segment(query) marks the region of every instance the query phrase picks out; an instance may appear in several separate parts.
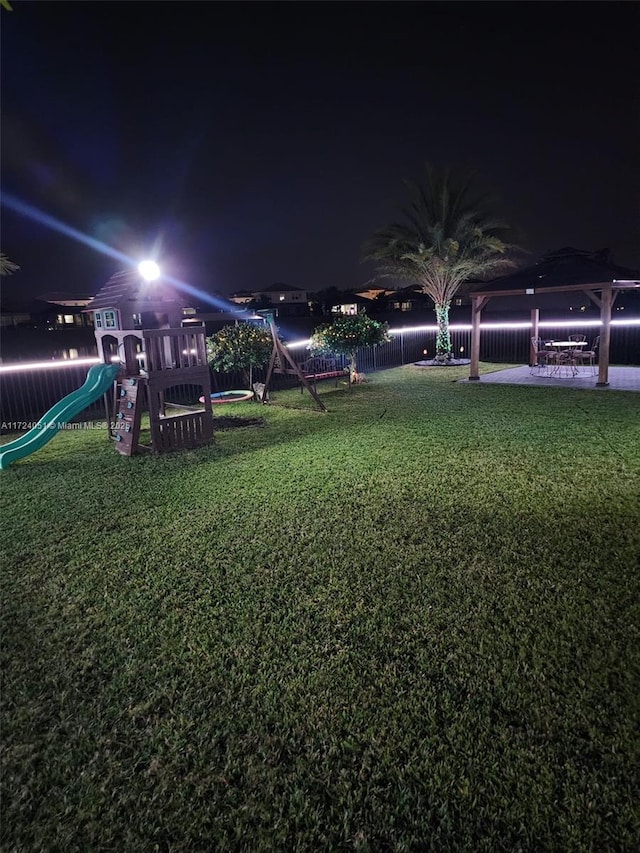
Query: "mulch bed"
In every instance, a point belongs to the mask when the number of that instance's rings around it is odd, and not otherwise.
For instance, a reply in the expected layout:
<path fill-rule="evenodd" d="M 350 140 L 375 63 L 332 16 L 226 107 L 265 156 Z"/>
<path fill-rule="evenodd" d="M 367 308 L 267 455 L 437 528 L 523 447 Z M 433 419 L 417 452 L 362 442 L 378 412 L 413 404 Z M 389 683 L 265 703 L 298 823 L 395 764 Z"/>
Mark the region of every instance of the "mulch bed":
<path fill-rule="evenodd" d="M 214 416 L 213 421 L 213 425 L 214 431 L 221 431 L 244 427 L 259 426 L 264 426 L 266 422 L 264 418 L 260 417 L 221 416 L 218 417 Z"/>

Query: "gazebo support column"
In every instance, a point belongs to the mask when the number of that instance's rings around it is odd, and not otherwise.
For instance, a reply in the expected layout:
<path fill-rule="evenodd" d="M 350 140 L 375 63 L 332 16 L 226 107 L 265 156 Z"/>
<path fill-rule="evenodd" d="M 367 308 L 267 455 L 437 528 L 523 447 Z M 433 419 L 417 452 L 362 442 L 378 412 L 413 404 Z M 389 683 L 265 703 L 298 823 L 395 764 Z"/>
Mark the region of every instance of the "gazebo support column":
<path fill-rule="evenodd" d="M 471 345 L 470 370 L 469 381 L 479 381 L 480 330 L 481 312 L 483 307 L 488 301 L 488 297 L 484 296 L 472 296 L 472 324 Z"/>
<path fill-rule="evenodd" d="M 537 340 L 539 333 L 539 309 L 535 308 L 531 310 L 531 337 Z M 530 352 L 529 365 L 533 366 L 537 364 L 537 355 L 532 341 L 530 339 Z"/>
<path fill-rule="evenodd" d="M 608 374 L 610 355 L 610 330 L 612 303 L 612 286 L 610 282 L 602 287 L 601 298 L 601 321 L 599 353 L 599 369 L 597 387 L 603 387 L 608 386 Z"/>

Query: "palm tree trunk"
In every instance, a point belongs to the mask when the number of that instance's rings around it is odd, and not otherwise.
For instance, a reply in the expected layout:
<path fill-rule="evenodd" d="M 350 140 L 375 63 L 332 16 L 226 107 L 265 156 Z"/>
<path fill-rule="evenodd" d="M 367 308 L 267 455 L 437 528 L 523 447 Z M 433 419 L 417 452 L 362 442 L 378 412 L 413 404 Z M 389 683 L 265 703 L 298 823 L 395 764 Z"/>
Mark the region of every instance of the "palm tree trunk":
<path fill-rule="evenodd" d="M 444 361 L 452 358 L 452 347 L 449 329 L 449 315 L 450 301 L 441 303 L 435 302 L 435 311 L 437 320 L 436 353 L 436 359 Z"/>

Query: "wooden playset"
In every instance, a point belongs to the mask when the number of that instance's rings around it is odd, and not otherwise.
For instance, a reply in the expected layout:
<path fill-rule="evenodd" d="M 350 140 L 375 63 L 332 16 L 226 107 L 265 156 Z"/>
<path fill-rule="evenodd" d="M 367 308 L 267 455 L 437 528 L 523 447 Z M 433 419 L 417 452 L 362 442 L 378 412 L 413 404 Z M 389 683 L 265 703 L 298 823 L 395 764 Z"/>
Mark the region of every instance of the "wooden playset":
<path fill-rule="evenodd" d="M 115 382 L 113 404 L 109 419 L 109 429 L 118 453 L 131 455 L 145 448 L 160 453 L 207 444 L 213 439 L 213 416 L 210 398 L 211 384 L 206 352 L 206 335 L 204 326 L 182 327 L 182 305 L 175 293 L 164 284 L 145 281 L 136 271 L 126 271 L 114 275 L 84 310 L 93 312 L 95 333 L 99 355 L 106 364 L 119 360 L 122 368 Z M 168 390 L 185 387 L 193 388 L 194 399 L 203 398 L 202 408 L 168 414 Z M 142 414 L 145 410 L 149 415 L 151 446 L 140 443 Z"/>

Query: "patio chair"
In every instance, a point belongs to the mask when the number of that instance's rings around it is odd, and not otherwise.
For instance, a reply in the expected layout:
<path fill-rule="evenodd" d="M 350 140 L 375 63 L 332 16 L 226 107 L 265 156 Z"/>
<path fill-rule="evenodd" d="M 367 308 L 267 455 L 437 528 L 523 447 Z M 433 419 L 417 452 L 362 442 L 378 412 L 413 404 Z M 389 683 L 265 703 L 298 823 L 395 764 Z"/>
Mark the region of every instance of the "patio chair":
<path fill-rule="evenodd" d="M 575 350 L 564 349 L 559 351 L 556 358 L 555 367 L 553 373 L 559 377 L 566 376 L 573 377 L 578 373 L 576 359 L 574 356 Z"/>
<path fill-rule="evenodd" d="M 544 343 L 541 338 L 532 337 L 531 340 L 533 358 L 530 371 L 533 376 L 536 372 L 540 373 L 548 367 L 551 362 L 555 363 L 558 354 L 554 350 L 546 349 Z"/>
<path fill-rule="evenodd" d="M 584 348 L 575 353 L 575 359 L 578 364 L 584 364 L 588 363 L 589 367 L 591 368 L 592 374 L 595 373 L 595 366 L 597 360 L 600 336 L 597 335 L 589 348 Z"/>
<path fill-rule="evenodd" d="M 587 339 L 585 334 L 572 334 L 567 336 L 567 340 L 574 343 L 581 343 L 586 342 Z M 578 357 L 583 349 L 586 349 L 586 347 L 577 347 L 570 349 L 571 354 L 574 359 Z"/>

